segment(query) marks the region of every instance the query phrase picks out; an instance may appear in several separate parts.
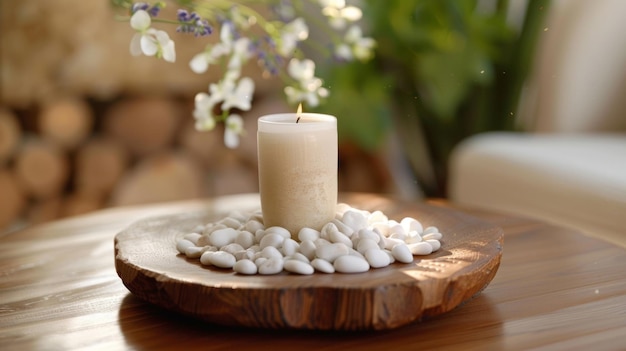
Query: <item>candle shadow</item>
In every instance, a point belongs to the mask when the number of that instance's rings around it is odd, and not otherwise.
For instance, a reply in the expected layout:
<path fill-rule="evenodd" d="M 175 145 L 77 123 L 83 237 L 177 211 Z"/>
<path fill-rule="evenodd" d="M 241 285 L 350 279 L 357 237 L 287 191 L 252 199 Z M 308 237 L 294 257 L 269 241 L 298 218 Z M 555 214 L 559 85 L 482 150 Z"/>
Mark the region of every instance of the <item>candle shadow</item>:
<path fill-rule="evenodd" d="M 146 302 L 129 293 L 123 300 L 118 314 L 120 329 L 129 347 L 135 349 L 239 349 L 248 349 L 252 347 L 259 349 L 291 349 L 296 348 L 300 350 L 340 349 L 344 350 L 369 348 L 378 346 L 385 349 L 430 349 L 456 345 L 471 344 L 481 340 L 489 341 L 495 349 L 499 349 L 502 323 L 497 307 L 486 294 L 481 294 L 450 312 L 392 330 L 347 332 L 341 331 L 273 330 L 226 326 L 208 323 L 191 317 L 172 312 Z"/>

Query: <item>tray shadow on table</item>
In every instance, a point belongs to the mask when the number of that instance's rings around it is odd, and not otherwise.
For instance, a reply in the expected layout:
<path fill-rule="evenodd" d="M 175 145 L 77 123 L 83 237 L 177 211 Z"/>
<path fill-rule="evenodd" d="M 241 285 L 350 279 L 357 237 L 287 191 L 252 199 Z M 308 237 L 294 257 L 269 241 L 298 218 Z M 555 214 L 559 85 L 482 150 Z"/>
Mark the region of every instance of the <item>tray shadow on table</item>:
<path fill-rule="evenodd" d="M 189 348 L 218 348 L 237 347 L 257 345 L 260 349 L 275 348 L 293 348 L 295 344 L 302 349 L 318 349 L 322 347 L 336 347 L 341 346 L 345 349 L 360 348 L 377 344 L 405 348 L 412 346 L 438 347 L 451 343 L 468 343 L 486 337 L 501 335 L 502 322 L 497 307 L 484 292 L 449 312 L 406 325 L 395 329 L 378 331 L 326 331 L 283 329 L 263 329 L 225 326 L 210 323 L 174 312 L 144 301 L 130 293 L 123 299 L 118 315 L 121 332 L 129 346 L 139 349 L 152 349 L 156 347 Z"/>

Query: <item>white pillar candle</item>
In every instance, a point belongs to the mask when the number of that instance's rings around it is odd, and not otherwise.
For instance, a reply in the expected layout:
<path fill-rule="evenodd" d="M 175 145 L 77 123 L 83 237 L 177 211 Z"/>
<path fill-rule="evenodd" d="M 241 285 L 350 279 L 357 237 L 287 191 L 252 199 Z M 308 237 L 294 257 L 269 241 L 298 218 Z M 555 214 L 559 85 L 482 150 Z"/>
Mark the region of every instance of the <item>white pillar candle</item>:
<path fill-rule="evenodd" d="M 258 163 L 261 204 L 265 226 L 280 226 L 289 230 L 294 239 L 300 230 L 303 226 L 320 230 L 322 226 L 334 218 L 337 201 L 337 183 L 338 149 L 336 118 L 329 115 L 306 113 L 299 114 L 287 113 L 262 116 L 258 121 Z"/>

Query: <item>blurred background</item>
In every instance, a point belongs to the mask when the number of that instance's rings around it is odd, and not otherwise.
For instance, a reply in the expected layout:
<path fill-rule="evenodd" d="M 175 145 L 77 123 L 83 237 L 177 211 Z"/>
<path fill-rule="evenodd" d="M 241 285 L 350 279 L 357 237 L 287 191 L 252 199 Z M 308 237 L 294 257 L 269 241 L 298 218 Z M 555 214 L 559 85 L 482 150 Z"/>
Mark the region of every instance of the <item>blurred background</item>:
<path fill-rule="evenodd" d="M 322 56 L 316 63 L 332 97 L 315 111 L 338 115 L 340 140 L 339 189 L 345 191 L 382 193 L 418 201 L 426 197 L 451 198 L 451 157 L 462 142 L 475 135 L 495 131 L 541 132 L 626 129 L 623 114 L 625 43 L 608 40 L 606 33 L 623 34 L 619 26 L 625 10 L 623 1 L 547 0 L 373 0 L 362 1 L 366 31 L 378 41 L 373 61 L 346 65 Z M 170 34 L 176 43 L 177 61 L 173 64 L 147 57 L 131 57 L 128 46 L 133 33 L 127 22 L 117 22 L 110 0 L 0 0 L 0 232 L 109 207 L 258 191 L 256 156 L 256 117 L 269 113 L 296 110 L 284 101 L 280 80 L 263 78 L 252 63 L 243 72 L 255 80 L 256 90 L 252 110 L 244 113 L 246 133 L 238 150 L 224 148 L 222 131 L 202 133 L 193 130 L 193 96 L 221 77 L 219 70 L 197 75 L 188 68 L 188 61 L 208 43 L 179 33 Z M 617 72 L 604 66 L 605 62 L 622 70 Z M 607 55 L 599 58 L 590 48 Z M 593 115 L 593 123 L 582 123 Z M 578 80 L 567 74 L 576 71 Z M 616 52 L 601 51 L 608 47 Z"/>

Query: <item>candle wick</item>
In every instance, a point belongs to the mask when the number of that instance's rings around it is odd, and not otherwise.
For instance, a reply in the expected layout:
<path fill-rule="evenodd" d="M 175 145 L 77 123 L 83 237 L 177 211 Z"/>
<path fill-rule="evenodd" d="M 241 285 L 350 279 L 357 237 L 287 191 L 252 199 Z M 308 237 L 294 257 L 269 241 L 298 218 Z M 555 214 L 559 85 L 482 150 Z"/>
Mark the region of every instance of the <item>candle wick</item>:
<path fill-rule="evenodd" d="M 296 122 L 297 123 L 298 123 L 301 117 L 299 116 L 298 115 Z"/>

